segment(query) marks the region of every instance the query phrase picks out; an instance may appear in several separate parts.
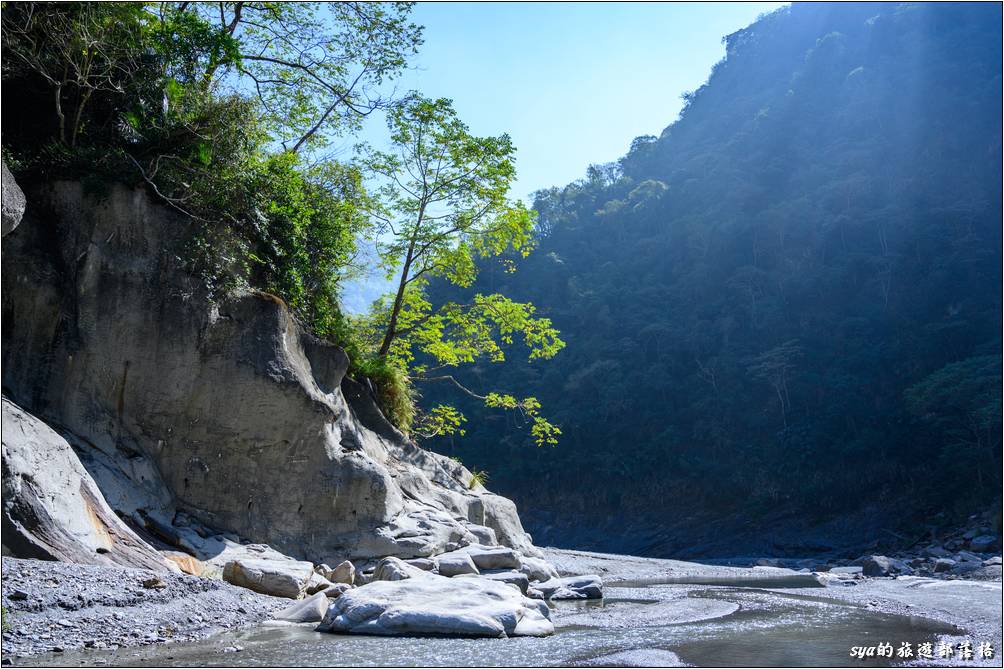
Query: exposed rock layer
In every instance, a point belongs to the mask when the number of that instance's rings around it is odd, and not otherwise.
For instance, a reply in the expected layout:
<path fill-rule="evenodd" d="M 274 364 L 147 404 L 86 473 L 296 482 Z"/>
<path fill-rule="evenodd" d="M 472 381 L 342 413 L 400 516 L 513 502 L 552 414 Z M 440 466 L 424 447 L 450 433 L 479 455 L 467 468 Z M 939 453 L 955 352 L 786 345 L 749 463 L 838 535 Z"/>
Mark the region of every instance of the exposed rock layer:
<path fill-rule="evenodd" d="M 152 549 L 115 515 L 65 439 L 36 418 L 26 413 L 7 399 L 2 398 L 3 541 L 5 553 L 42 559 L 121 566 L 162 571 L 180 571 Z"/>

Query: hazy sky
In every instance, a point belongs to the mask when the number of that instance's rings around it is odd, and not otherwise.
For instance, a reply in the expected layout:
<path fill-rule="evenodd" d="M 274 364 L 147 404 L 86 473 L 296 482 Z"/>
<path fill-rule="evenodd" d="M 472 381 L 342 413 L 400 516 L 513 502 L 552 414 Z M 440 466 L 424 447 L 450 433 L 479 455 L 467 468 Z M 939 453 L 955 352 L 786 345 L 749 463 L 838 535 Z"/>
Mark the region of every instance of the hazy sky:
<path fill-rule="evenodd" d="M 416 22 L 425 26 L 425 44 L 413 62 L 416 67 L 396 84 L 402 90 L 414 88 L 430 97 L 452 97 L 461 118 L 478 134 L 510 133 L 518 150 L 518 181 L 513 194 L 521 198 L 540 188 L 565 184 L 582 176 L 588 164 L 612 161 L 625 154 L 634 136 L 658 133 L 676 118 L 681 106 L 680 93 L 698 88 L 706 79 L 713 64 L 725 56 L 721 37 L 749 25 L 757 16 L 785 4 L 761 2 L 739 3 L 505 3 L 419 2 L 412 13 Z M 376 143 L 382 138 L 378 127 L 365 133 Z"/>
<path fill-rule="evenodd" d="M 725 53 L 721 38 L 752 23 L 759 15 L 787 4 L 762 2 L 738 3 L 503 3 L 419 2 L 413 11 L 414 21 L 425 26 L 425 43 L 414 61 L 414 68 L 394 84 L 401 91 L 415 89 L 430 97 L 451 97 L 461 118 L 479 135 L 510 133 L 517 148 L 518 179 L 512 195 L 527 198 L 533 191 L 555 185 L 562 186 L 583 176 L 589 164 L 613 161 L 625 154 L 633 137 L 660 133 L 680 113 L 682 92 L 694 90 L 706 81 L 712 67 Z M 348 283 L 343 293 L 343 307 L 354 313 L 365 311 L 373 300 L 393 286 L 375 273 Z M 373 118 L 363 137 L 378 146 L 386 140 L 384 120 Z"/>

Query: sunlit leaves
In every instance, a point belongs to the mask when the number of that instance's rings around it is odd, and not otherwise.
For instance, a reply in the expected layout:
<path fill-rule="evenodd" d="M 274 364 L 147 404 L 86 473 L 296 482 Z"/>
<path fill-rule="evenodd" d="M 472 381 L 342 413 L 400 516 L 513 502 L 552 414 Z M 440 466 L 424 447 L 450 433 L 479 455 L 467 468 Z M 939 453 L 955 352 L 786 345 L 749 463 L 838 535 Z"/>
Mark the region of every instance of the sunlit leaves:
<path fill-rule="evenodd" d="M 416 427 L 416 432 L 422 436 L 428 438 L 439 436 L 447 436 L 455 434 L 462 436 L 466 433 L 462 426 L 467 420 L 465 416 L 453 406 L 440 404 L 422 415 Z"/>
<path fill-rule="evenodd" d="M 430 280 L 439 279 L 460 287 L 470 287 L 478 277 L 479 259 L 502 257 L 509 272 L 515 268 L 512 258 L 525 257 L 535 246 L 536 213 L 508 196 L 515 175 L 514 148 L 508 135 L 476 137 L 458 117 L 449 99 L 431 100 L 415 95 L 393 109 L 388 118 L 392 147 L 387 151 L 360 145 L 360 164 L 374 179 L 378 196 L 369 211 L 377 223 L 378 250 L 389 277 L 397 279 L 398 291 L 379 300 L 364 322 L 378 355 L 422 381 L 440 378 L 430 372 L 486 360 L 495 363 L 506 360 L 506 349 L 518 343 L 527 349 L 530 360 L 551 358 L 565 345 L 549 319 L 537 316 L 533 304 L 516 302 L 500 294 L 474 294 L 469 301 L 432 305 L 425 295 Z M 533 397 L 520 401 L 493 392 L 484 397 L 465 389 L 468 394 L 483 399 L 487 407 L 521 412 L 533 421 L 537 443 L 555 443 L 559 430 L 539 417 L 539 405 Z M 442 405 L 424 419 L 435 434 L 453 433 L 457 428 Z M 411 368 L 416 359 L 431 361 Z"/>

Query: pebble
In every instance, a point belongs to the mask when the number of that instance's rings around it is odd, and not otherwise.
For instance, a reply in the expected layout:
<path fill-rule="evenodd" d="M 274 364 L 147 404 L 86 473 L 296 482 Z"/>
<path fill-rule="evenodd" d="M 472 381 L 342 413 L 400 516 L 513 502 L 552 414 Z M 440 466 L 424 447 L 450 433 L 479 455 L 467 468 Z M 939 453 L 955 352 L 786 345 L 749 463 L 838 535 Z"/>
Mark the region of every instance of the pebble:
<path fill-rule="evenodd" d="M 13 615 L 4 618 L 11 623 L 11 629 L 4 631 L 3 657 L 27 656 L 51 652 L 56 644 L 66 652 L 77 649 L 124 648 L 179 641 L 195 641 L 206 637 L 210 632 L 267 619 L 272 612 L 285 607 L 288 601 L 255 594 L 218 580 L 124 568 L 15 559 L 4 556 L 2 560 L 3 574 L 3 602 Z M 66 587 L 72 581 L 72 591 Z"/>

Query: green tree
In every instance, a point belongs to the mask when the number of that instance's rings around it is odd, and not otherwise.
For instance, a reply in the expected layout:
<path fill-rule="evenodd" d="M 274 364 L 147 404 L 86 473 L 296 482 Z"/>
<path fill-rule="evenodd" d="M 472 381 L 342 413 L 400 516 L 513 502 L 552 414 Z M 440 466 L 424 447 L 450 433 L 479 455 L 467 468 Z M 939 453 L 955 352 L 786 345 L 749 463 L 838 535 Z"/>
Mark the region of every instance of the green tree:
<path fill-rule="evenodd" d="M 270 2 L 168 3 L 24 3 L 5 5 L 2 16 L 5 87 L 29 110 L 54 109 L 53 115 L 4 114 L 4 135 L 26 164 L 53 177 L 118 180 L 143 184 L 166 204 L 193 220 L 193 238 L 183 261 L 213 297 L 235 288 L 260 287 L 281 297 L 318 333 L 350 346 L 352 337 L 338 306 L 339 282 L 351 271 L 356 239 L 367 222 L 362 204 L 366 196 L 356 167 L 311 153 L 337 134 L 356 130 L 364 116 L 389 104 L 378 85 L 400 72 L 421 41 L 421 28 L 408 21 L 409 3 L 274 3 Z"/>
<path fill-rule="evenodd" d="M 188 73 L 206 88 L 233 84 L 257 98 L 264 123 L 284 149 L 296 152 L 325 145 L 331 136 L 358 130 L 363 118 L 377 110 L 386 108 L 392 100 L 379 90 L 380 84 L 399 75 L 422 42 L 422 28 L 408 20 L 413 2 L 372 3 L 368 2 L 173 2 L 156 6 L 167 44 L 179 34 L 199 34 L 203 25 L 210 26 L 217 39 L 199 41 L 207 47 L 185 62 L 194 66 Z"/>
<path fill-rule="evenodd" d="M 908 409 L 924 423 L 938 431 L 941 435 L 943 459 L 972 476 L 980 487 L 986 485 L 988 477 L 999 490 L 1002 408 L 1002 364 L 1000 355 L 972 356 L 944 366 L 907 389 L 904 394 Z"/>
<path fill-rule="evenodd" d="M 449 99 L 431 100 L 415 95 L 388 113 L 392 150 L 386 151 L 360 146 L 363 168 L 378 180 L 378 207 L 373 208 L 379 255 L 390 276 L 397 279 L 396 292 L 377 302 L 368 323 L 377 357 L 419 382 L 446 380 L 488 406 L 520 412 L 532 423 L 531 432 L 538 444 L 555 443 L 560 430 L 540 416 L 538 400 L 493 392 L 479 395 L 462 384 L 452 375 L 438 372 L 483 359 L 498 363 L 506 360 L 503 348 L 519 338 L 529 351 L 529 360 L 552 358 L 564 345 L 549 319 L 537 316 L 533 304 L 516 302 L 500 294 L 475 294 L 465 303 L 450 301 L 434 306 L 426 297 L 429 280 L 440 279 L 460 287 L 469 287 L 478 276 L 478 259 L 501 258 L 512 270 L 512 257 L 527 256 L 534 246 L 535 213 L 508 196 L 515 175 L 514 148 L 509 136 L 477 137 L 460 121 Z M 425 435 L 457 433 L 463 416 L 442 405 L 431 410 L 416 427 Z M 431 363 L 414 364 L 418 352 Z"/>
<path fill-rule="evenodd" d="M 5 75 L 9 76 L 25 69 L 39 76 L 50 89 L 54 115 L 57 121 L 56 140 L 74 146 L 82 130 L 89 104 L 97 93 L 124 99 L 126 86 L 132 83 L 142 68 L 142 6 L 135 3 L 69 3 L 62 5 L 55 3 L 14 3 L 3 8 L 2 23 L 5 56 Z"/>

